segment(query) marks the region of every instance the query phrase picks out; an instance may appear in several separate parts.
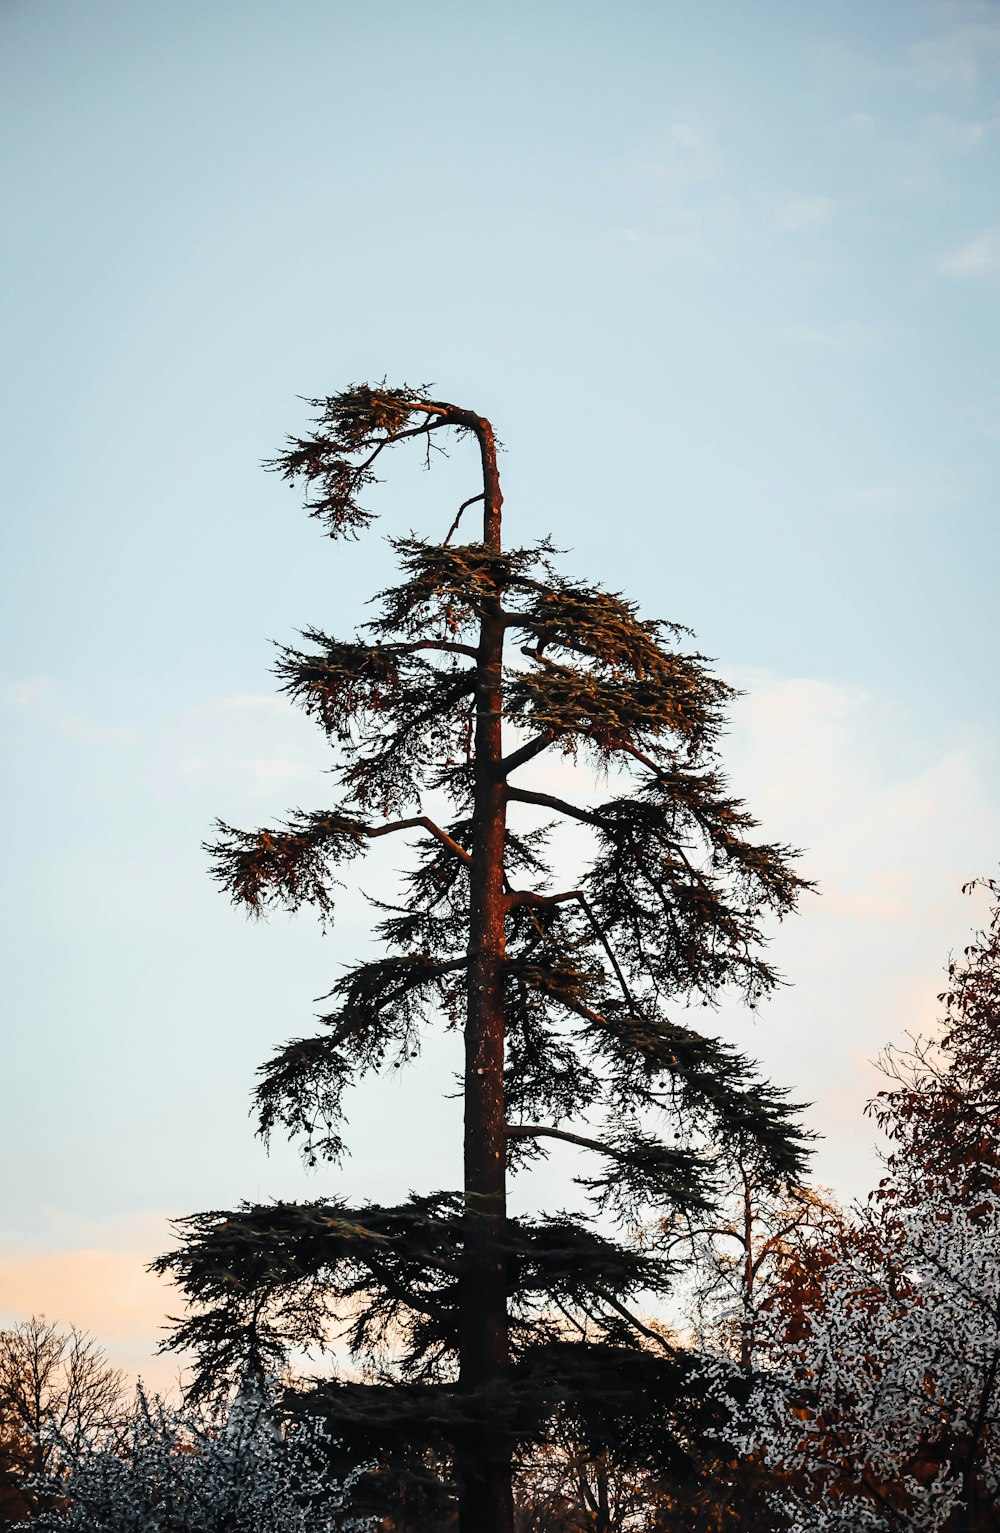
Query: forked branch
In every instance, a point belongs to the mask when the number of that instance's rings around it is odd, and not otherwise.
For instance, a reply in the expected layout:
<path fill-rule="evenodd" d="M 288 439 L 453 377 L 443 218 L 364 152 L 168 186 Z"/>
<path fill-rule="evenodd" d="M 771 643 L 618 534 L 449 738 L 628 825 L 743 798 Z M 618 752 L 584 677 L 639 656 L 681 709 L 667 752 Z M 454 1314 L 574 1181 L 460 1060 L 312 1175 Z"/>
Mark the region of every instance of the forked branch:
<path fill-rule="evenodd" d="M 358 470 L 362 472 L 370 468 L 383 450 L 402 440 L 416 436 L 426 436 L 431 432 L 450 424 L 446 419 L 430 420 L 417 427 L 413 427 L 392 433 L 377 445 L 368 457 L 358 466 Z"/>
<path fill-rule="evenodd" d="M 508 909 L 523 906 L 535 908 L 552 906 L 571 901 L 579 903 L 606 955 L 627 1003 L 635 1013 L 639 1010 L 614 950 L 593 909 L 582 890 L 565 891 L 555 895 L 541 895 L 531 891 L 521 891 L 511 890 L 508 896 Z"/>

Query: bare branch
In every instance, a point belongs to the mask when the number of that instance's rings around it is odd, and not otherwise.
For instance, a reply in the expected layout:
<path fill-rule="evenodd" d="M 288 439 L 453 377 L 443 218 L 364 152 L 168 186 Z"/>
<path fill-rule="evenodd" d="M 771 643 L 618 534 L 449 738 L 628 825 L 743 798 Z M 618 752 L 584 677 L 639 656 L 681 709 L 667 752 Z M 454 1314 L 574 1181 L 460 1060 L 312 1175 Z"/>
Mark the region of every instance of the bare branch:
<path fill-rule="evenodd" d="M 394 653 L 409 653 L 427 650 L 435 650 L 462 654 L 474 660 L 478 658 L 478 650 L 473 646 L 450 640 L 420 640 L 416 641 L 382 644 L 377 647 L 383 650 Z"/>
<path fill-rule="evenodd" d="M 446 832 L 427 816 L 422 815 L 374 827 L 359 827 L 360 833 L 372 839 L 400 831 L 416 828 L 426 829 L 464 862 L 471 863 L 472 859 L 469 853 L 455 841 Z"/>
<path fill-rule="evenodd" d="M 674 1349 L 658 1332 L 645 1325 L 611 1294 L 602 1289 L 594 1289 L 603 1300 L 641 1334 L 658 1345 L 663 1350 L 673 1355 Z"/>
<path fill-rule="evenodd" d="M 589 920 L 591 925 L 607 956 L 626 1000 L 632 1009 L 638 1013 L 638 1008 L 610 942 L 598 921 L 589 902 L 581 892 L 577 897 Z"/>
<path fill-rule="evenodd" d="M 470 506 L 478 502 L 485 500 L 485 492 L 481 492 L 465 501 L 460 506 L 444 540 L 444 546 L 448 545 L 452 536 L 456 531 L 458 527 L 462 516 L 465 510 Z"/>
<path fill-rule="evenodd" d="M 562 1129 L 540 1125 L 521 1124 L 513 1125 L 507 1124 L 507 1139 L 518 1139 L 548 1137 L 568 1142 L 581 1147 L 590 1149 L 607 1156 L 621 1158 L 621 1152 L 609 1145 Z"/>
<path fill-rule="evenodd" d="M 556 812 L 596 827 L 602 827 L 604 823 L 596 813 L 579 807 L 553 795 L 517 788 L 509 788 L 508 797 L 510 801 L 523 803 L 551 809 Z"/>
<path fill-rule="evenodd" d="M 374 462 L 383 450 L 399 441 L 419 435 L 426 435 L 450 423 L 445 420 L 441 419 L 436 421 L 429 421 L 418 427 L 414 427 L 394 433 L 378 444 L 366 460 L 358 466 L 361 471 L 368 469 Z"/>
<path fill-rule="evenodd" d="M 508 776 L 510 772 L 525 764 L 554 742 L 555 736 L 554 731 L 546 730 L 503 759 L 500 764 L 499 770 L 504 777 Z"/>

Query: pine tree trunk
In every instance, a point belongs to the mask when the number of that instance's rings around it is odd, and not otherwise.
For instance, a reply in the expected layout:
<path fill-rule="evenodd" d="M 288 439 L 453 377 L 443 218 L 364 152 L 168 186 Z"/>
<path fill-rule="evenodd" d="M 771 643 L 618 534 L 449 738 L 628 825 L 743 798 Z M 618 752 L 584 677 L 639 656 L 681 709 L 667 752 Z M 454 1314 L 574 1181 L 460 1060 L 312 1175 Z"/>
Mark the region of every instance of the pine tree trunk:
<path fill-rule="evenodd" d="M 505 1024 L 504 997 L 505 914 L 504 857 L 506 786 L 502 778 L 502 670 L 504 627 L 499 596 L 481 621 L 477 674 L 467 1019 L 465 1042 L 465 1132 L 464 1155 L 465 1231 L 459 1319 L 460 1378 L 463 1391 L 483 1398 L 496 1394 L 508 1372 L 506 1271 L 503 1251 L 506 1217 L 506 1137 L 503 1081 Z M 467 1429 L 456 1451 L 460 1533 L 513 1533 L 510 1445 L 503 1427 L 484 1425 Z M 501 497 L 492 431 L 488 422 L 476 419 L 475 428 L 480 445 L 484 480 L 484 543 L 499 552 Z"/>

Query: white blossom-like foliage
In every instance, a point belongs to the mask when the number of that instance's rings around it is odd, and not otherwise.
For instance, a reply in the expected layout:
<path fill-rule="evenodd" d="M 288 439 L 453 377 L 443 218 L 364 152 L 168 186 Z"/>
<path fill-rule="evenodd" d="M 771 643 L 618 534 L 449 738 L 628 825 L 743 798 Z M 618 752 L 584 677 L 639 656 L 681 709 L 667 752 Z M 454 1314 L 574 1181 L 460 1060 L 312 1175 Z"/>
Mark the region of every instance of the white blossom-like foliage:
<path fill-rule="evenodd" d="M 319 1427 L 301 1426 L 281 1432 L 266 1396 L 242 1392 L 226 1421 L 211 1425 L 154 1397 L 147 1397 L 140 1388 L 131 1417 L 117 1440 L 80 1446 L 60 1445 L 60 1469 L 36 1489 L 43 1493 L 42 1509 L 29 1526 L 45 1533 L 363 1533 L 376 1525 L 370 1520 L 353 1518 L 344 1508 L 351 1484 L 333 1485 L 324 1470 L 324 1434 Z"/>
<path fill-rule="evenodd" d="M 739 1446 L 771 1476 L 790 1533 L 981 1533 L 1000 1528 L 1000 885 L 987 883 L 994 900 L 989 927 L 949 966 L 943 1029 L 936 1039 L 915 1039 L 909 1052 L 888 1051 L 882 1062 L 892 1084 L 871 1106 L 894 1145 L 885 1178 L 856 1217 L 814 1259 L 788 1274 L 780 1302 L 786 1350 L 739 1413 Z"/>
<path fill-rule="evenodd" d="M 910 1530 L 914 1533 L 942 1533 L 953 1526 L 996 1527 L 1000 1454 L 1000 1198 L 984 1193 L 969 1207 L 964 1180 L 942 1178 L 929 1186 L 919 1206 L 887 1209 L 891 1188 L 875 1195 L 858 1227 L 820 1277 L 814 1308 L 783 1365 L 763 1378 L 743 1413 L 742 1449 L 760 1456 L 782 1483 L 778 1498 L 793 1533 L 860 1533 L 864 1530 Z"/>

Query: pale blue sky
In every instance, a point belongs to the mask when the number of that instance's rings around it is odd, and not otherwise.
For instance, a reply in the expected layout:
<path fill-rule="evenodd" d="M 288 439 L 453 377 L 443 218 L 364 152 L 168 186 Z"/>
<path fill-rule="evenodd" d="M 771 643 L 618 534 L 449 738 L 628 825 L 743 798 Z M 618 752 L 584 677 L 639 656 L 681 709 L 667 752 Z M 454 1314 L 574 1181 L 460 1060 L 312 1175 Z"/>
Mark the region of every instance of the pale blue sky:
<path fill-rule="evenodd" d="M 824 888 L 774 950 L 793 987 L 754 1025 L 726 1016 L 729 1033 L 817 1106 L 823 1179 L 856 1193 L 871 1179 L 867 1060 L 882 1042 L 933 1016 L 938 971 L 974 916 L 956 890 L 961 878 L 995 869 L 1000 842 L 996 708 L 1000 276 L 1000 8 L 997 4 L 565 2 L 411 6 L 252 0 L 0 0 L 0 164 L 8 226 L 2 248 L 4 557 L 5 1045 L 13 1074 L 2 1127 L 8 1182 L 0 1317 L 19 1313 L 47 1258 L 88 1247 L 136 1262 L 162 1245 L 163 1216 L 248 1196 L 322 1191 L 287 1152 L 265 1159 L 244 1116 L 252 1069 L 276 1042 L 309 1025 L 312 1005 L 365 930 L 360 908 L 323 940 L 306 919 L 250 929 L 209 889 L 199 844 L 215 814 L 250 822 L 323 799 L 321 744 L 269 696 L 269 643 L 311 622 L 348 632 L 386 566 L 377 538 L 347 549 L 324 542 L 289 492 L 257 467 L 307 417 L 300 399 L 367 377 L 422 382 L 491 416 L 504 442 L 508 527 L 515 540 L 550 531 L 575 567 L 692 626 L 724 674 L 748 688 L 731 737 L 733 778 L 775 834 L 808 847 L 806 869 Z M 434 1053 L 422 1082 L 371 1088 L 358 1105 L 345 1186 L 380 1197 L 453 1177 L 454 1122 L 434 1105 Z M 444 526 L 468 478 L 460 459 L 429 476 L 401 457 L 379 498 L 387 530 Z M 60 1318 L 101 1326 L 82 1285 Z M 140 1356 L 148 1317 L 115 1345 Z"/>

